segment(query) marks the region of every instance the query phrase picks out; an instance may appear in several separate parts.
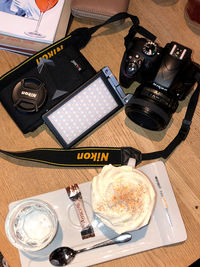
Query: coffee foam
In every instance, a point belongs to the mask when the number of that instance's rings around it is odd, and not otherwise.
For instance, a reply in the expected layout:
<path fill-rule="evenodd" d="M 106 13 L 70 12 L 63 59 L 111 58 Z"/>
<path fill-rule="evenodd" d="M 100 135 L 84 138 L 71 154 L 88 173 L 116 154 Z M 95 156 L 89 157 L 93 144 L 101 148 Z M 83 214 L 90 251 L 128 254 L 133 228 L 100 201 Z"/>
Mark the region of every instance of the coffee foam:
<path fill-rule="evenodd" d="M 130 166 L 115 167 L 111 165 L 108 165 L 103 167 L 102 171 L 98 175 L 93 178 L 92 185 L 92 203 L 93 209 L 96 214 L 102 221 L 106 225 L 119 234 L 123 232 L 136 230 L 148 224 L 155 204 L 156 194 L 153 185 L 145 174 L 138 170 Z"/>

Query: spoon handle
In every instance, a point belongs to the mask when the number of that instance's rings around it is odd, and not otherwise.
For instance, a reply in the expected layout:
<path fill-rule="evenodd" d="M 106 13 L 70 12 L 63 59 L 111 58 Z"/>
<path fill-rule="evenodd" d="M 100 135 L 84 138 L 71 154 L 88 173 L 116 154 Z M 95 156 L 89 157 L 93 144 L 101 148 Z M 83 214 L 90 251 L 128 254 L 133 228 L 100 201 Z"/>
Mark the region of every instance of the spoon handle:
<path fill-rule="evenodd" d="M 132 239 L 132 235 L 129 233 L 124 233 L 120 235 L 115 237 L 115 238 L 108 240 L 105 241 L 94 245 L 94 246 L 77 250 L 77 253 L 82 253 L 80 252 L 88 251 L 93 249 L 102 247 L 115 244 L 127 242 L 131 240 Z"/>

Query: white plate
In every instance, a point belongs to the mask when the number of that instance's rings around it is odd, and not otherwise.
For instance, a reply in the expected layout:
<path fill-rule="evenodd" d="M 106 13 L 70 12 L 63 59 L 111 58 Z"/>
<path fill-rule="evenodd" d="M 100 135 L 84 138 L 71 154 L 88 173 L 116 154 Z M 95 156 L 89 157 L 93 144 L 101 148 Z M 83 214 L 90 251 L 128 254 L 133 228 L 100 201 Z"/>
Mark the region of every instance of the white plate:
<path fill-rule="evenodd" d="M 133 239 L 127 243 L 97 249 L 83 253 L 77 254 L 74 260 L 68 265 L 75 267 L 88 266 L 111 260 L 151 249 L 172 244 L 181 242 L 186 240 L 187 236 L 186 232 L 176 200 L 169 180 L 165 166 L 160 160 L 158 162 L 149 164 L 139 168 L 142 171 L 147 174 L 155 186 L 157 193 L 157 200 L 154 212 L 149 225 L 139 230 L 132 232 Z M 68 246 L 75 249 L 86 247 L 113 237 L 117 235 L 94 217 L 90 203 L 90 196 L 91 182 L 87 182 L 79 185 L 83 196 L 87 213 L 95 231 L 95 237 L 83 240 L 81 239 L 79 222 L 72 203 L 68 198 L 65 188 L 63 189 L 32 197 L 46 201 L 53 206 L 57 214 L 59 222 L 59 226 L 57 234 L 55 238 L 51 244 L 45 248 L 37 252 L 33 252 L 29 254 L 19 251 L 22 267 L 52 267 L 48 260 L 48 257 L 51 251 L 60 246 Z M 12 203 L 8 206 L 11 208 L 16 203 Z"/>

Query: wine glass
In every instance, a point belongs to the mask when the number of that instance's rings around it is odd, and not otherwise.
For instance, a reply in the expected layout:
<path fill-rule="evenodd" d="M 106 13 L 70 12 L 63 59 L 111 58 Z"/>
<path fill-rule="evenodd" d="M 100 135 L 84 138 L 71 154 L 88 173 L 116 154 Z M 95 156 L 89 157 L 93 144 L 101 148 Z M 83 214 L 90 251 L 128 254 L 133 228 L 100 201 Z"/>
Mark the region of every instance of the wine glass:
<path fill-rule="evenodd" d="M 30 32 L 25 32 L 25 34 L 31 37 L 41 38 L 45 38 L 45 35 L 42 34 L 38 32 L 39 27 L 43 16 L 45 12 L 49 10 L 55 6 L 58 2 L 58 0 L 35 0 L 36 4 L 38 7 L 40 11 L 40 15 L 37 23 L 36 28 L 34 31 Z"/>

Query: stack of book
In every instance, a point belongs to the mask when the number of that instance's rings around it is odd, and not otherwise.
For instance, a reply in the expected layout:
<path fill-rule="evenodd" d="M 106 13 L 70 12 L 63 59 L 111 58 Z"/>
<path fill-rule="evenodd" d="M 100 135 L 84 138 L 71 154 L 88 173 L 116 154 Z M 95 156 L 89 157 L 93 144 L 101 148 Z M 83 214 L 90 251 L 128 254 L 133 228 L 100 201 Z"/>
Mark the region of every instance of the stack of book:
<path fill-rule="evenodd" d="M 29 56 L 63 38 L 66 34 L 71 13 L 71 0 L 0 0 L 0 49 L 18 53 Z"/>

